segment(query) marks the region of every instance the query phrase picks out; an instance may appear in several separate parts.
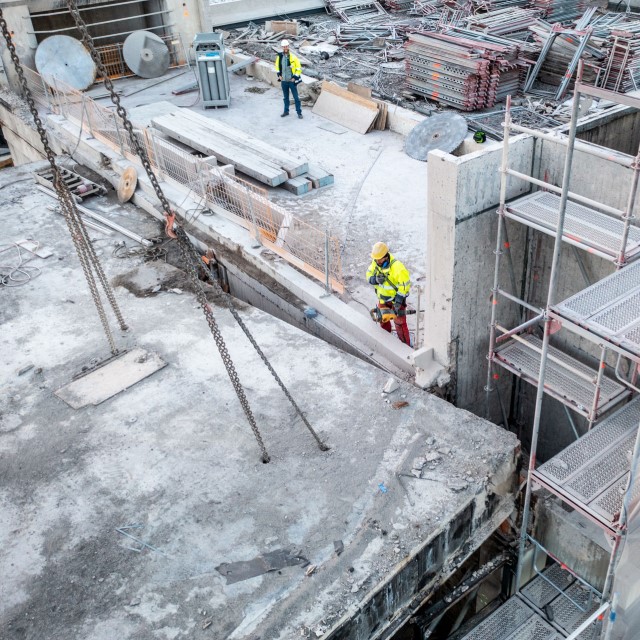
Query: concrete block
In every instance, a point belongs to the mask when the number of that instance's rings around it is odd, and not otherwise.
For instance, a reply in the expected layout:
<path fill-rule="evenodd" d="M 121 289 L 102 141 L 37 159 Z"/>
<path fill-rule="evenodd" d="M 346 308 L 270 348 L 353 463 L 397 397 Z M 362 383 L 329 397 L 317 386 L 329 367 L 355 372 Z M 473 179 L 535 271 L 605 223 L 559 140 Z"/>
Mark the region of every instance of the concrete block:
<path fill-rule="evenodd" d="M 312 182 L 303 175 L 298 177 L 287 179 L 281 186 L 285 189 L 299 196 L 309 192 L 313 188 Z"/>

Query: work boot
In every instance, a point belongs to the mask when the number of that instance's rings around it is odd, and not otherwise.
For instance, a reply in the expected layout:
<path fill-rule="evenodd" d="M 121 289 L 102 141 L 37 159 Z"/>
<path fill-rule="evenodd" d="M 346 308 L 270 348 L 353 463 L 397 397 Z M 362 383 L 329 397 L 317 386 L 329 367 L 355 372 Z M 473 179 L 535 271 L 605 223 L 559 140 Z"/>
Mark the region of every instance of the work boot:
<path fill-rule="evenodd" d="M 302 113 L 298 113 L 298 117 L 299 119 L 303 119 L 303 117 Z"/>
<path fill-rule="evenodd" d="M 289 113 L 287 112 L 285 112 L 281 114 L 281 117 L 285 117 L 289 115 Z"/>

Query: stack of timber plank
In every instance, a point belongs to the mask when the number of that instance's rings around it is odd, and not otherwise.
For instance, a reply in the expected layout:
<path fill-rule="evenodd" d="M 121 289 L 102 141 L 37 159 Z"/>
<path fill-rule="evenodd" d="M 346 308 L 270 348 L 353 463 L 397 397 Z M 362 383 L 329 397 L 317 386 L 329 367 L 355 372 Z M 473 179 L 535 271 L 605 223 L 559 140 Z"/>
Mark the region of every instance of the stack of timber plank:
<path fill-rule="evenodd" d="M 186 109 L 177 108 L 174 113 L 152 118 L 152 126 L 166 135 L 185 144 L 194 149 L 209 156 L 215 156 L 219 162 L 233 165 L 237 170 L 269 186 L 280 186 L 288 180 L 302 175 L 308 171 L 309 167 L 307 162 L 289 155 L 283 151 L 228 125 Z"/>
<path fill-rule="evenodd" d="M 313 113 L 319 115 L 359 133 L 364 134 L 373 130 L 382 130 L 386 129 L 387 110 L 385 102 L 371 98 L 371 89 L 352 83 L 348 89 L 343 88 L 332 82 L 324 81 L 322 85 L 322 91 L 313 108 Z"/>

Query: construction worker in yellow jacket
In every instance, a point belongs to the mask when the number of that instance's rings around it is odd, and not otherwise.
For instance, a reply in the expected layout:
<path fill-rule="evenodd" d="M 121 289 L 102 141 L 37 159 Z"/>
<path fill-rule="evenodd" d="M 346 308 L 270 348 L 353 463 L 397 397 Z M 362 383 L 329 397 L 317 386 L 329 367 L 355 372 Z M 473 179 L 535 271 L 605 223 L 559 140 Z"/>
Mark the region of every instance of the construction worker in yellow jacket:
<path fill-rule="evenodd" d="M 372 261 L 366 275 L 368 282 L 375 287 L 375 291 L 378 298 L 378 308 L 383 309 L 393 309 L 395 315 L 394 322 L 398 338 L 406 344 L 410 344 L 410 338 L 405 311 L 407 307 L 406 299 L 410 291 L 410 275 L 405 266 L 390 253 L 387 245 L 383 242 L 377 242 L 372 249 L 371 255 Z M 381 322 L 381 327 L 391 333 L 391 321 Z"/>
<path fill-rule="evenodd" d="M 275 62 L 275 69 L 277 73 L 278 80 L 281 84 L 283 94 L 284 106 L 284 110 L 280 117 L 285 117 L 289 115 L 290 100 L 289 99 L 289 91 L 293 95 L 296 111 L 299 119 L 303 118 L 297 86 L 301 81 L 301 63 L 297 56 L 289 51 L 289 44 L 288 40 L 282 40 L 281 44 L 282 52 L 277 54 Z"/>

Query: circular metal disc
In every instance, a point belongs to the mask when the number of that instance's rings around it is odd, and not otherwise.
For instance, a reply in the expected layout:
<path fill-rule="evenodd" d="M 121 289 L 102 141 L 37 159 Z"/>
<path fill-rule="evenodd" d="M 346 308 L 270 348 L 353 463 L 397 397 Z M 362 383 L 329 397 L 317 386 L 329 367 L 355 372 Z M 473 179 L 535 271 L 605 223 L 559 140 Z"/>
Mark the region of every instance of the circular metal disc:
<path fill-rule="evenodd" d="M 452 113 L 440 113 L 431 116 L 419 124 L 410 132 L 405 143 L 405 151 L 410 157 L 426 162 L 428 153 L 433 150 L 439 150 L 449 153 L 453 152 L 462 142 L 467 134 L 467 120 L 460 115 Z"/>
<path fill-rule="evenodd" d="M 137 172 L 133 166 L 128 166 L 123 173 L 118 183 L 117 194 L 119 202 L 122 203 L 126 202 L 131 199 L 135 191 L 137 184 Z"/>
<path fill-rule="evenodd" d="M 65 35 L 55 35 L 47 38 L 41 42 L 36 51 L 35 58 L 35 64 L 38 72 L 50 86 L 55 87 L 58 80 L 57 88 L 63 92 L 65 84 L 77 90 L 84 90 L 93 84 L 96 78 L 97 69 L 89 53 L 80 41 Z"/>
<path fill-rule="evenodd" d="M 141 30 L 131 33 L 126 39 L 123 45 L 123 57 L 128 67 L 137 75 L 144 78 L 154 78 L 162 76 L 168 70 L 170 59 L 168 48 L 160 37 L 150 32 Z"/>

